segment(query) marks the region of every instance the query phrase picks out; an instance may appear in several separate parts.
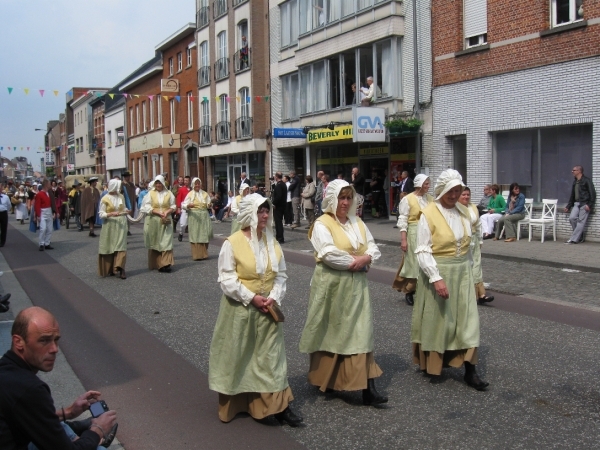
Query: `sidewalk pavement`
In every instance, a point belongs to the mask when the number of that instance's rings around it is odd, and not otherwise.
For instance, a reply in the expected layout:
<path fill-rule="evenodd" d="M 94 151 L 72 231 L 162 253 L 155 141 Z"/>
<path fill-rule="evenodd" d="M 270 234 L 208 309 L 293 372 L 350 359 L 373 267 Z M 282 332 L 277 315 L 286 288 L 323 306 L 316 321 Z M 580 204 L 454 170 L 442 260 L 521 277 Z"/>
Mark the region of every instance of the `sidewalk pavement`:
<path fill-rule="evenodd" d="M 537 235 L 530 243 L 522 230 L 521 240 L 510 243 L 502 241 L 485 240 L 482 249 L 483 258 L 497 259 L 590 272 L 600 273 L 600 243 L 592 242 L 585 242 L 581 244 L 566 245 L 563 240 L 553 241 L 551 233 L 546 233 L 546 241 L 542 244 L 540 239 Z M 400 238 L 398 229 L 394 228 L 395 220 L 381 219 L 372 219 L 367 216 L 365 221 L 376 242 L 399 246 Z"/>
<path fill-rule="evenodd" d="M 0 253 L 0 271 L 5 272 L 0 279 L 0 295 L 11 292 L 10 305 L 10 310 L 0 315 L 0 355 L 4 354 L 11 347 L 11 328 L 15 317 L 21 310 L 33 305 L 14 275 L 1 252 Z M 75 398 L 86 391 L 67 361 L 63 353 L 59 351 L 53 371 L 46 373 L 39 372 L 38 376 L 50 386 L 55 406 L 70 405 Z M 109 449 L 114 450 L 124 450 L 116 437 Z M 89 416 L 89 413 L 81 417 Z"/>

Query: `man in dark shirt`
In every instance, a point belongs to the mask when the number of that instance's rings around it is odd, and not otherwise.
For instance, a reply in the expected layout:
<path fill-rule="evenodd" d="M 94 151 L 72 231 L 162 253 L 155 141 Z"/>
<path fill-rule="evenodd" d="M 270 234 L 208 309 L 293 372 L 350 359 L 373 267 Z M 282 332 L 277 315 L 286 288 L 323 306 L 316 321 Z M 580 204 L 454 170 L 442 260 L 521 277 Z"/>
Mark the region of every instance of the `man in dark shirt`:
<path fill-rule="evenodd" d="M 31 441 L 39 450 L 96 449 L 103 439 L 111 434 L 116 423 L 116 411 L 109 411 L 92 420 L 88 429 L 82 431 L 79 437 L 73 442 L 67 435 L 61 421 L 72 419 L 80 415 L 99 399 L 100 393 L 95 391 L 89 391 L 82 395 L 70 406 L 55 409 L 49 386 L 36 376 L 37 371 L 50 372 L 53 368 L 58 350 L 58 342 L 60 335 L 58 323 L 51 313 L 39 307 L 33 307 L 22 310 L 17 316 L 12 327 L 12 347 L 0 360 L 0 441 L 0 450 L 26 450 Z"/>
<path fill-rule="evenodd" d="M 573 231 L 569 239 L 565 244 L 576 244 L 584 241 L 584 229 L 590 212 L 594 209 L 596 198 L 596 192 L 592 180 L 584 175 L 582 166 L 578 165 L 571 170 L 574 177 L 570 198 L 564 212 L 571 212 L 569 219 Z"/>
<path fill-rule="evenodd" d="M 279 243 L 284 243 L 284 229 L 283 224 L 284 214 L 287 202 L 287 187 L 282 179 L 283 177 L 281 172 L 277 172 L 275 175 L 275 182 L 273 198 L 274 212 L 273 211 L 276 233 L 276 238 Z"/>
<path fill-rule="evenodd" d="M 296 175 L 295 171 L 290 171 L 289 175 L 290 181 L 290 185 L 288 188 L 288 190 L 291 194 L 293 213 L 293 223 L 291 227 L 292 229 L 296 228 L 300 226 L 300 185 L 301 185 L 300 178 Z"/>

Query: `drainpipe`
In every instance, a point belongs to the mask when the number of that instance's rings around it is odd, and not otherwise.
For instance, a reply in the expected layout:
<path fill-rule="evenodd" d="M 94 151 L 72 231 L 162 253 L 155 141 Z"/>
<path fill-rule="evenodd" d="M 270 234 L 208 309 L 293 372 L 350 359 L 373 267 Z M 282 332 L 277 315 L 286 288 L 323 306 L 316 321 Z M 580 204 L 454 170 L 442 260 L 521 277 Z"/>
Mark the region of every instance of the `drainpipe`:
<path fill-rule="evenodd" d="M 414 89 L 415 96 L 414 105 L 414 116 L 418 119 L 420 118 L 419 83 L 419 65 L 417 33 L 417 0 L 412 0 L 413 12 L 413 43 Z M 415 147 L 415 169 L 416 173 L 420 173 L 421 165 L 421 135 L 420 131 L 416 138 Z"/>

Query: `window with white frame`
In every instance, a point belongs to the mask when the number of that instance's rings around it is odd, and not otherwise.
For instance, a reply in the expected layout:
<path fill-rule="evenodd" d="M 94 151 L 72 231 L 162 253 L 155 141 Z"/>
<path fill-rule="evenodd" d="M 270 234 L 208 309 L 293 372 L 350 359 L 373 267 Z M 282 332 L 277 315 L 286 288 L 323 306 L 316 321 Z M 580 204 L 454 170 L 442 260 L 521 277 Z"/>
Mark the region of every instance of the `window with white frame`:
<path fill-rule="evenodd" d="M 244 87 L 239 90 L 240 102 L 240 117 L 250 117 L 250 95 L 248 87 Z"/>
<path fill-rule="evenodd" d="M 193 101 L 193 94 L 191 91 L 187 93 L 187 97 L 188 117 L 188 130 L 192 130 L 193 128 L 193 118 L 194 114 Z"/>
<path fill-rule="evenodd" d="M 583 6 L 582 4 L 583 0 L 552 0 L 551 8 L 552 18 L 552 26 L 558 26 L 567 24 L 582 20 L 583 20 Z"/>
<path fill-rule="evenodd" d="M 172 76 L 174 72 L 174 64 L 172 56 L 168 61 L 169 63 L 169 76 Z"/>
<path fill-rule="evenodd" d="M 149 106 L 150 126 L 150 130 L 154 130 L 154 102 L 153 97 L 149 97 Z"/>
<path fill-rule="evenodd" d="M 291 0 L 279 6 L 280 8 L 281 34 L 281 47 L 285 47 L 297 43 L 299 31 L 298 10 L 298 0 Z"/>
<path fill-rule="evenodd" d="M 175 134 L 176 124 L 176 115 L 175 117 L 176 109 L 176 101 L 175 99 L 171 99 L 169 103 L 170 109 L 170 132 L 171 134 Z"/>
<path fill-rule="evenodd" d="M 183 68 L 183 57 L 182 52 L 179 52 L 177 55 L 177 62 L 178 72 L 181 72 Z"/>
<path fill-rule="evenodd" d="M 208 100 L 204 100 L 201 105 L 202 105 L 202 113 L 201 111 L 202 117 L 202 125 L 205 126 L 210 126 L 210 106 Z"/>
<path fill-rule="evenodd" d="M 143 127 L 143 131 L 146 132 L 148 131 L 147 126 L 147 108 L 146 101 L 143 101 L 142 106 L 142 113 Z"/>
<path fill-rule="evenodd" d="M 140 119 L 140 115 L 139 104 L 135 105 L 136 122 L 136 126 L 137 134 L 140 134 L 141 132 Z"/>
<path fill-rule="evenodd" d="M 112 148 L 112 130 L 108 130 L 107 133 L 107 146 L 108 148 Z"/>
<path fill-rule="evenodd" d="M 135 134 L 134 119 L 134 112 L 133 107 L 130 107 L 130 131 L 130 136 L 132 136 Z"/>
<path fill-rule="evenodd" d="M 156 95 L 157 105 L 157 124 L 158 128 L 161 128 L 162 126 L 162 100 L 160 95 Z"/>
<path fill-rule="evenodd" d="M 200 62 L 199 66 L 201 67 L 205 67 L 209 66 L 209 52 L 208 41 L 203 41 L 200 45 L 199 49 L 200 51 Z"/>
<path fill-rule="evenodd" d="M 282 119 L 285 120 L 296 118 L 300 116 L 300 100 L 299 77 L 298 72 L 282 77 Z"/>
<path fill-rule="evenodd" d="M 464 47 L 467 48 L 483 45 L 487 43 L 487 0 L 464 0 Z"/>
<path fill-rule="evenodd" d="M 227 100 L 227 94 L 222 94 L 219 98 L 219 120 L 220 122 L 224 122 L 228 121 L 228 109 L 229 103 Z"/>
<path fill-rule="evenodd" d="M 225 31 L 220 32 L 217 37 L 218 43 L 218 48 L 217 46 L 218 54 L 218 59 L 225 58 L 226 58 L 228 54 L 227 47 L 227 32 Z"/>
<path fill-rule="evenodd" d="M 191 48 L 187 48 L 186 53 L 187 63 L 187 67 L 191 67 L 192 65 L 192 50 Z"/>

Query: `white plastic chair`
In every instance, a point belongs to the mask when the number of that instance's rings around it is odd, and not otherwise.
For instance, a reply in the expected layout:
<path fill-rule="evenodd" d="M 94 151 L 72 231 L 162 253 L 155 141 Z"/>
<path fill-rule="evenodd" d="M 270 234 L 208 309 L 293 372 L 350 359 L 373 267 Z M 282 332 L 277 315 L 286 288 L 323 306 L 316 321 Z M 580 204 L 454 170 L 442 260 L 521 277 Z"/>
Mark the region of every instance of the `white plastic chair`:
<path fill-rule="evenodd" d="M 528 225 L 528 224 L 532 217 L 533 205 L 533 198 L 526 198 L 525 201 L 525 217 L 519 221 L 517 223 L 517 240 L 520 240 L 521 229 L 521 225 Z"/>
<path fill-rule="evenodd" d="M 501 194 L 505 201 L 508 202 L 509 194 L 510 196 L 510 191 L 506 190 L 508 191 L 502 191 L 502 194 Z"/>
<path fill-rule="evenodd" d="M 553 229 L 553 238 L 556 242 L 556 225 L 557 199 L 543 199 L 542 202 L 543 203 L 542 216 L 539 218 L 529 218 L 529 241 L 531 241 L 532 233 L 532 226 L 541 226 L 541 242 L 544 242 L 546 226 L 551 226 Z"/>

